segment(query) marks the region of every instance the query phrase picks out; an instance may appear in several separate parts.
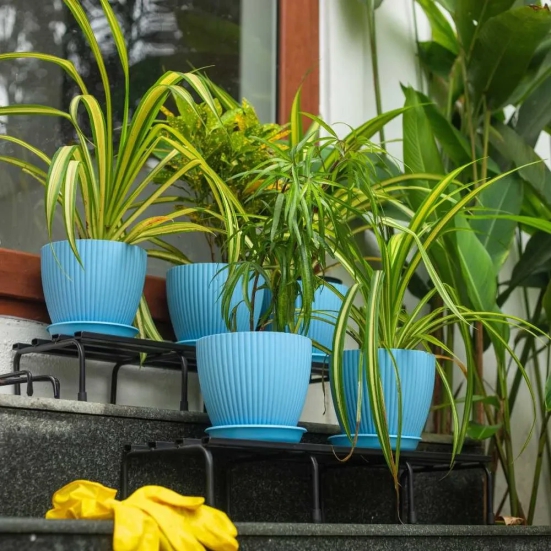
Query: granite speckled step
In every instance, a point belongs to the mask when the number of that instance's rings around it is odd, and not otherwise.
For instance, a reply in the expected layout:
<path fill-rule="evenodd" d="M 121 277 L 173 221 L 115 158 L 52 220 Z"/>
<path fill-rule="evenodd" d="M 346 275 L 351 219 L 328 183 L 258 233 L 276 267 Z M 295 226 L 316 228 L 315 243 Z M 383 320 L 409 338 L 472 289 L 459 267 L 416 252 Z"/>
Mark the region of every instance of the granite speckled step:
<path fill-rule="evenodd" d="M 546 551 L 551 548 L 551 527 L 491 526 L 414 526 L 392 525 L 335 525 L 255 523 L 238 523 L 240 551 L 332 551 L 336 550 L 361 551 L 368 549 L 372 551 Z M 112 523 L 104 521 L 56 521 L 40 519 L 26 519 L 0 518 L 0 550 L 5 551 L 97 551 L 112 551 Z"/>
<path fill-rule="evenodd" d="M 52 493 L 74 479 L 92 480 L 113 488 L 119 488 L 121 459 L 124 444 L 141 444 L 152 441 L 171 441 L 183 438 L 200 438 L 209 424 L 206 414 L 39 398 L 0 394 L 0 517 L 43 517 L 50 506 Z M 308 523 L 312 520 L 310 470 L 308 466 L 275 461 L 236 465 L 232 471 L 231 518 L 236 522 Z M 353 466 L 346 469 L 330 469 L 323 477 L 322 492 L 326 523 L 389 524 L 398 522 L 395 495 L 391 478 L 386 468 L 373 470 Z M 483 476 L 476 471 L 454 471 L 448 477 L 439 472 L 415 475 L 416 519 L 419 524 L 484 524 Z M 160 458 L 135 458 L 130 474 L 129 491 L 150 484 L 165 486 L 185 495 L 205 495 L 205 466 L 199 457 L 166 457 Z M 305 442 L 326 443 L 328 436 L 337 432 L 338 426 L 306 424 Z M 431 441 L 421 445 L 436 451 L 450 451 L 449 442 Z M 225 503 L 218 491 L 216 504 Z M 223 483 L 217 484 L 216 489 L 223 490 Z"/>

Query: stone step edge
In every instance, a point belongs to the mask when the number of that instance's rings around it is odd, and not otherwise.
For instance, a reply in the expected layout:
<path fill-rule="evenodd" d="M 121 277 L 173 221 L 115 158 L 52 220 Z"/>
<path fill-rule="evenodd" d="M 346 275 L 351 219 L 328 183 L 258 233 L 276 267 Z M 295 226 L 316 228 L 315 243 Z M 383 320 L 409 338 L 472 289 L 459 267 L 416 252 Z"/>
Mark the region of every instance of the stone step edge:
<path fill-rule="evenodd" d="M 210 426 L 210 422 L 206 413 L 190 411 L 186 412 L 174 410 L 132 406 L 107 404 L 91 402 L 81 402 L 73 400 L 21 396 L 8 394 L 0 394 L 0 408 L 44 411 L 83 415 L 91 415 L 175 422 Z M 309 433 L 320 435 L 333 435 L 341 432 L 338 425 L 306 422 L 302 422 L 298 424 L 307 429 Z M 428 433 L 423 433 L 422 438 L 424 443 L 452 445 L 452 436 Z M 480 447 L 480 442 L 469 439 L 465 440 L 465 447 Z"/>
<path fill-rule="evenodd" d="M 540 537 L 549 537 L 551 546 L 551 526 L 490 526 L 460 525 L 456 526 L 446 525 L 384 525 L 332 524 L 258 523 L 235 523 L 240 537 L 365 537 L 370 538 L 385 537 L 410 538 L 421 537 L 458 538 L 494 537 L 498 538 L 509 537 L 521 538 Z M 0 539 L 3 534 L 69 534 L 104 535 L 112 533 L 114 524 L 110 521 L 63 520 L 48 520 L 41 518 L 27 518 L 5 517 L 0 519 Z"/>

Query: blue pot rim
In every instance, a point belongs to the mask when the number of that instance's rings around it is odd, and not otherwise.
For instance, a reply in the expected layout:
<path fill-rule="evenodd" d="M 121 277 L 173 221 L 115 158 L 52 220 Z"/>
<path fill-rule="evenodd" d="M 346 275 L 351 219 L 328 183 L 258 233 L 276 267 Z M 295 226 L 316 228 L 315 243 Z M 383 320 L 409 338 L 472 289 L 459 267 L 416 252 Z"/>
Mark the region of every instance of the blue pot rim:
<path fill-rule="evenodd" d="M 311 345 L 312 342 L 310 338 L 294 333 L 290 333 L 271 331 L 238 331 L 236 332 L 219 333 L 202 337 L 196 341 L 198 346 L 200 342 L 216 339 L 232 339 L 239 335 L 259 335 L 259 338 L 273 338 L 274 335 L 279 335 L 286 339 L 293 338 L 306 341 Z"/>
<path fill-rule="evenodd" d="M 121 246 L 128 247 L 142 251 L 147 255 L 147 251 L 137 245 L 125 243 L 126 242 L 112 240 L 102 239 L 76 239 L 75 242 L 78 243 L 86 242 L 103 243 L 107 243 L 112 244 L 115 246 Z M 52 246 L 60 244 L 66 244 L 70 246 L 69 240 L 59 240 L 57 241 L 53 241 L 46 244 L 41 247 L 41 251 L 52 248 Z"/>
<path fill-rule="evenodd" d="M 435 357 L 434 354 L 421 350 L 407 349 L 403 349 L 393 348 L 389 349 L 383 348 L 379 348 L 378 351 L 392 352 L 393 354 L 397 352 L 399 353 L 406 352 L 413 354 L 425 355 L 426 356 Z M 351 349 L 347 350 L 343 350 L 343 354 L 347 354 L 352 353 L 357 354 L 361 351 L 358 349 Z"/>
<path fill-rule="evenodd" d="M 190 262 L 192 263 L 182 264 L 172 267 L 167 271 L 170 271 L 182 269 L 188 269 L 195 266 L 203 266 L 207 265 L 212 266 L 229 266 L 229 263 L 221 262 Z"/>

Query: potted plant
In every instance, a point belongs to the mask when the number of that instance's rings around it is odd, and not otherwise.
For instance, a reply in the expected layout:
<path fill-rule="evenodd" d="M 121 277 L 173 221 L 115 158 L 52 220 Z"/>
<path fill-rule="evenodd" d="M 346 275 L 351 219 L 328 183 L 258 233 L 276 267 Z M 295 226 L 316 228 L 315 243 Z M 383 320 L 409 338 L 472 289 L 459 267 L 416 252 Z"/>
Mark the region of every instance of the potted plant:
<path fill-rule="evenodd" d="M 256 439 L 289 442 L 298 442 L 306 430 L 297 426 L 305 401 L 310 379 L 312 355 L 312 341 L 306 335 L 314 315 L 313 304 L 316 291 L 324 283 L 322 278 L 328 258 L 334 256 L 336 250 L 346 250 L 354 245 L 348 225 L 338 218 L 336 204 L 331 190 L 340 185 L 325 172 L 308 171 L 308 162 L 333 140 L 308 138 L 306 143 L 291 133 L 289 144 L 265 142 L 272 152 L 271 158 L 252 172 L 256 192 L 249 198 L 252 202 L 261 196 L 265 206 L 263 213 L 242 223 L 238 236 L 246 255 L 241 262 L 230 263 L 222 299 L 223 315 L 230 327 L 236 311 L 231 301 L 236 289 L 252 287 L 252 294 L 244 293 L 247 308 L 250 313 L 249 332 L 231 332 L 203 337 L 197 341 L 197 362 L 199 379 L 207 411 L 213 426 L 206 431 L 214 437 Z M 257 305 L 256 290 L 263 286 L 270 292 L 258 324 L 253 314 Z M 271 331 L 264 330 L 269 323 Z"/>
<path fill-rule="evenodd" d="M 333 200 L 330 217 L 321 218 L 319 206 L 314 208 L 312 222 L 321 225 L 329 236 L 334 234 L 334 220 L 344 216 L 343 222 L 349 222 L 350 210 L 341 205 L 348 200 L 359 210 L 369 205 L 367 198 L 356 190 L 353 197 L 347 186 L 347 159 L 361 149 L 361 157 L 373 168 L 372 154 L 380 151 L 368 141 L 379 129 L 404 111 L 398 109 L 366 122 L 342 139 L 323 120 L 311 115 L 312 124 L 306 132 L 303 128 L 299 89 L 294 99 L 289 125 L 260 124 L 253 108 L 245 101 L 240 105 L 212 82 L 208 81 L 220 117 L 216 119 L 208 109 L 194 110 L 178 101 L 179 116 L 168 113 L 168 123 L 194 143 L 210 165 L 227 184 L 255 225 L 261 225 L 280 208 L 283 202 L 277 205 L 279 186 L 295 172 L 295 177 L 302 180 L 311 179 L 318 188 L 323 188 Z M 219 314 L 219 297 L 229 272 L 225 261 L 226 235 L 219 231 L 223 218 L 214 204 L 211 193 L 204 185 L 201 173 L 192 170 L 187 176 L 182 198 L 186 206 L 193 205 L 197 207 L 194 220 L 212 229 L 214 234 L 205 234 L 213 262 L 219 257 L 222 263 L 176 266 L 167 275 L 167 288 L 169 307 L 175 331 L 179 339 L 194 343 L 199 337 L 227 331 L 224 321 Z M 330 267 L 316 258 L 312 267 L 319 284 L 308 299 L 311 304 L 310 323 L 301 332 L 314 340 L 313 359 L 324 361 L 331 347 L 334 323 L 347 287 L 334 278 L 326 278 L 325 271 Z M 268 329 L 273 326 L 265 315 L 271 302 L 270 284 L 257 286 L 255 327 L 262 316 L 261 325 Z M 247 330 L 248 322 L 242 285 L 236 285 L 233 298 L 234 320 L 237 330 Z M 254 240 L 244 239 L 240 248 L 242 262 L 249 260 L 249 250 Z M 179 170 L 181 161 L 176 157 L 169 169 Z M 378 196 L 384 193 L 381 185 L 371 190 Z M 327 132 L 327 138 L 320 138 L 320 128 Z M 300 310 L 301 292 L 295 307 Z M 264 302 L 258 294 L 264 292 Z"/>
<path fill-rule="evenodd" d="M 216 115 L 213 99 L 202 78 L 192 73 L 167 72 L 146 92 L 132 114 L 129 98 L 129 61 L 123 34 L 108 0 L 101 0 L 101 6 L 112 33 L 124 75 L 124 102 L 120 135 L 116 135 L 110 82 L 100 48 L 84 9 L 78 0 L 64 0 L 86 38 L 98 64 L 104 97 L 99 99 L 92 95 L 71 61 L 45 54 L 17 52 L 0 55 L 0 60 L 31 58 L 59 65 L 73 80 L 81 91 L 72 100 L 67 112 L 45 106 L 21 105 L 0 108 L 0 115 L 9 116 L 26 115 L 60 117 L 70 122 L 74 133 L 74 144 L 61 146 L 51 159 L 39 148 L 12 136 L 0 136 L 22 147 L 36 156 L 38 165 L 12 158 L 1 159 L 20 167 L 44 185 L 46 225 L 51 240 L 54 216 L 58 207 L 62 209 L 67 240 L 46 245 L 41 250 L 42 280 L 47 307 L 53 324 L 48 328 L 51 334 L 70 334 L 85 330 L 133 337 L 139 330 L 132 325 L 140 305 L 137 323 L 143 334 L 156 335 L 145 301 L 141 300 L 146 271 L 146 251 L 137 245 L 147 242 L 153 245 L 150 254 L 171 260 L 182 260 L 182 255 L 162 238 L 173 233 L 209 230 L 194 222 L 175 220 L 193 213 L 193 209 L 181 210 L 158 216 L 145 217 L 152 206 L 172 201 L 165 193 L 190 170 L 201 170 L 226 223 L 236 228 L 235 209 L 238 203 L 229 189 L 210 168 L 192 144 L 178 135 L 176 142 L 173 128 L 159 119 L 159 110 L 170 95 L 195 110 L 195 103 L 189 92 L 178 84 L 185 81 Z M 151 185 L 156 177 L 178 155 L 183 165 L 158 187 Z M 168 149 L 164 159 L 151 166 L 153 154 L 160 145 Z M 228 240 L 228 255 L 233 258 L 235 251 L 233 241 Z"/>
<path fill-rule="evenodd" d="M 477 195 L 508 174 L 503 174 L 481 184 L 463 189 L 456 186 L 456 179 L 464 168 L 458 168 L 431 188 L 427 188 L 418 209 L 411 211 L 401 202 L 388 199 L 403 212 L 401 219 L 387 217 L 374 200 L 368 222 L 377 241 L 382 269 L 375 270 L 361 255 L 353 261 L 344 264 L 354 275 L 355 281 L 343 303 L 335 334 L 331 367 L 331 387 L 334 405 L 344 434 L 331 439 L 336 444 L 358 445 L 381 448 L 395 478 L 397 474 L 397 460 L 391 450 L 416 449 L 429 411 L 435 373 L 440 374 L 452 411 L 454 453 L 460 450 L 470 424 L 470 417 L 477 374 L 470 331 L 470 326 L 477 322 L 484 326 L 502 352 L 510 356 L 521 372 L 531 393 L 531 385 L 523 366 L 507 342 L 505 327 L 522 327 L 532 334 L 542 334 L 536 328 L 519 319 L 499 312 L 479 312 L 466 307 L 461 303 L 459 290 L 443 284 L 427 252 L 435 247 L 451 261 L 454 251 L 442 247 L 442 235 L 462 231 L 461 219 Z M 458 414 L 453 393 L 439 364 L 442 359 L 452 360 L 462 367 L 466 378 L 466 393 L 462 418 Z M 426 269 L 433 286 L 412 310 L 404 306 L 405 293 L 420 264 Z M 437 337 L 437 329 L 452 325 L 458 326 L 466 352 L 466 362 L 462 362 L 448 346 Z M 357 175 L 354 181 L 368 193 L 368 180 L 362 172 L 361 165 L 356 165 Z M 347 332 L 356 339 L 360 349 L 352 351 L 343 350 Z M 441 298 L 442 306 L 426 313 L 426 306 L 435 295 Z M 430 345 L 437 345 L 443 352 L 441 357 L 430 355 Z M 364 307 L 353 304 L 358 294 L 363 299 Z"/>
<path fill-rule="evenodd" d="M 195 344 L 198 339 L 204 336 L 229 331 L 222 316 L 220 298 L 228 273 L 228 236 L 225 230 L 226 219 L 217 202 L 215 193 L 207 183 L 205 173 L 198 167 L 187 172 L 183 183 L 176 186 L 180 194 L 180 208 L 192 212 L 189 216 L 192 221 L 212 231 L 203 233 L 211 255 L 211 263 L 193 263 L 183 260 L 168 271 L 167 278 L 167 297 L 171 319 L 178 341 L 188 344 Z M 261 124 L 253 107 L 245 100 L 240 104 L 205 77 L 204 81 L 213 95 L 214 113 L 208 103 L 201 103 L 196 108 L 176 98 L 178 114 L 174 114 L 165 108 L 161 109 L 167 118 L 167 124 L 182 137 L 182 142 L 193 144 L 212 170 L 225 183 L 241 204 L 253 194 L 251 170 L 271 157 L 271 151 L 258 140 L 271 142 L 279 140 L 286 135 L 285 128 L 277 124 Z M 233 305 L 236 309 L 235 326 L 237 330 L 247 330 L 249 323 L 249 314 L 243 303 L 243 293 L 239 285 L 233 297 Z M 187 163 L 186 156 L 178 155 L 171 159 L 155 181 L 161 186 Z M 259 198 L 247 204 L 247 216 L 257 216 L 265 207 Z M 256 322 L 260 317 L 263 289 L 256 288 Z M 157 157 L 163 160 L 171 150 L 165 146 L 160 146 L 156 152 Z"/>

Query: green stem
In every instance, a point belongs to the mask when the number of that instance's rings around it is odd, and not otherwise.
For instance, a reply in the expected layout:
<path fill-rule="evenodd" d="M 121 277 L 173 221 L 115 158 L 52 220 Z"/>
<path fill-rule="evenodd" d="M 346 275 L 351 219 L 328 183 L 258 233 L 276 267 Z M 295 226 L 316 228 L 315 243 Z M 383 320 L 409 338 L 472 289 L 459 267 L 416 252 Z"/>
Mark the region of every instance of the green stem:
<path fill-rule="evenodd" d="M 453 390 L 454 376 L 454 371 L 455 367 L 453 361 L 446 361 L 444 364 L 444 371 L 449 385 Z M 449 350 L 454 350 L 455 340 L 455 324 L 447 327 L 446 345 Z M 446 410 L 445 423 L 444 430 L 445 434 L 452 434 L 452 426 L 451 409 Z"/>
<path fill-rule="evenodd" d="M 473 121 L 474 115 L 471 111 L 470 99 L 468 91 L 468 84 L 466 64 L 463 54 L 460 58 L 465 92 L 464 99 L 465 97 L 465 106 L 463 118 L 467 125 L 470 139 L 471 151 L 471 156 L 473 171 L 473 178 L 475 183 L 478 182 L 478 169 L 476 159 L 476 148 L 475 133 Z"/>
<path fill-rule="evenodd" d="M 538 442 L 538 450 L 536 464 L 534 472 L 530 502 L 527 523 L 529 525 L 533 524 L 539 486 L 544 454 L 544 450 L 548 443 L 547 425 L 551 416 L 551 413 L 547 413 L 543 421 Z"/>
<path fill-rule="evenodd" d="M 519 516 L 519 509 L 520 505 L 516 488 L 516 480 L 514 459 L 515 460 L 511 437 L 512 435 L 511 428 L 509 404 L 507 398 L 507 379 L 505 375 L 500 382 L 500 390 L 503 406 L 503 433 L 506 456 L 506 466 L 508 474 L 508 480 L 511 516 Z"/>
<path fill-rule="evenodd" d="M 368 0 L 367 5 L 368 14 L 367 15 L 367 22 L 370 45 L 370 51 L 372 66 L 372 70 L 374 85 L 376 108 L 377 115 L 380 116 L 383 112 L 379 73 L 376 31 L 375 9 L 373 0 Z M 379 132 L 381 147 L 385 151 L 385 136 L 383 127 L 382 126 Z"/>
<path fill-rule="evenodd" d="M 423 84 L 422 71 L 419 53 L 419 38 L 418 25 L 416 13 L 416 0 L 412 0 L 412 10 L 413 16 L 414 32 L 416 47 L 416 68 L 417 86 L 418 90 L 424 91 L 423 88 Z"/>
<path fill-rule="evenodd" d="M 487 177 L 488 158 L 489 146 L 489 136 L 491 124 L 491 112 L 489 109 L 485 109 L 484 113 L 483 134 L 483 154 L 481 172 L 481 181 L 484 182 Z"/>

